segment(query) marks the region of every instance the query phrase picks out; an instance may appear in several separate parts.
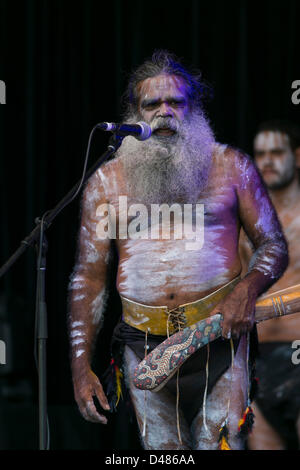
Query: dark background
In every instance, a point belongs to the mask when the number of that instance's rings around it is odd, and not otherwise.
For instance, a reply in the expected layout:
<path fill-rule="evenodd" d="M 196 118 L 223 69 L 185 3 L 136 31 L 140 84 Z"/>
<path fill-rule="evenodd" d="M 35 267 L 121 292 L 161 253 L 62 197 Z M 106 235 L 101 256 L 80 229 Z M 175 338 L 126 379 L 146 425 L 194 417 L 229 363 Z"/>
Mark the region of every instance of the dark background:
<path fill-rule="evenodd" d="M 299 123 L 300 107 L 291 103 L 292 82 L 300 78 L 300 43 L 299 36 L 300 2 L 296 0 L 246 1 L 201 0 L 177 1 L 137 1 L 113 0 L 106 2 L 91 0 L 72 2 L 65 0 L 0 0 L 0 79 L 6 82 L 7 104 L 0 107 L 0 266 L 4 263 L 36 225 L 34 220 L 56 204 L 81 176 L 88 136 L 93 126 L 99 121 L 120 121 L 120 101 L 129 73 L 157 48 L 166 48 L 184 59 L 185 63 L 201 69 L 203 76 L 214 88 L 214 100 L 208 105 L 207 110 L 219 141 L 237 146 L 251 154 L 253 133 L 260 121 L 272 118 L 285 118 Z M 74 263 L 79 216 L 79 197 L 56 220 L 47 233 L 49 243 L 46 291 L 48 308 L 48 408 L 52 449 L 139 449 L 139 444 L 134 421 L 129 420 L 126 406 L 121 405 L 119 413 L 111 418 L 108 427 L 87 423 L 80 416 L 74 402 L 70 373 L 66 323 L 67 313 L 67 287 Z M 37 392 L 37 376 L 33 357 L 35 296 L 35 251 L 31 247 L 0 281 L 0 339 L 5 340 L 7 349 L 7 365 L 0 365 L 0 449 L 38 449 Z M 107 365 L 109 332 L 112 325 L 110 318 L 118 312 L 119 304 L 112 285 L 112 293 L 107 312 L 107 332 L 100 334 L 94 368 L 100 375 Z M 95 135 L 89 165 L 106 149 L 108 137 L 105 133 Z"/>

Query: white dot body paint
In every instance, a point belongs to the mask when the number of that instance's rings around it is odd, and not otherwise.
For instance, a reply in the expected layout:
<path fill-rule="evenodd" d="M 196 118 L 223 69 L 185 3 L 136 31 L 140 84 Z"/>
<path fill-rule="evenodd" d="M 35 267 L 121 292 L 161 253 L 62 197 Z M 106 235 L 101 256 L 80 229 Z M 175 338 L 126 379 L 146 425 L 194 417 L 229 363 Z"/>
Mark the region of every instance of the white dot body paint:
<path fill-rule="evenodd" d="M 85 277 L 79 274 L 76 274 L 76 269 L 77 270 L 78 270 L 78 266 L 76 266 L 75 271 L 74 269 L 75 274 L 72 275 L 70 279 L 70 282 L 68 288 L 69 290 L 76 289 L 80 289 L 83 287 L 85 287 L 85 283 L 86 281 Z"/>
<path fill-rule="evenodd" d="M 96 263 L 98 260 L 100 256 L 99 252 L 97 250 L 94 245 L 94 244 L 87 240 L 87 241 L 84 242 L 86 251 L 86 262 L 89 263 Z"/>
<path fill-rule="evenodd" d="M 85 332 L 79 329 L 74 329 L 76 330 L 72 330 L 70 333 L 70 337 L 73 338 L 77 337 L 78 336 L 85 336 Z"/>
<path fill-rule="evenodd" d="M 258 249 L 251 259 L 249 266 L 249 270 L 255 269 L 261 272 L 272 279 L 279 277 L 281 270 L 280 264 L 277 263 L 278 255 L 286 254 L 286 247 L 282 240 L 274 239 L 273 246 L 267 248 L 266 250 L 264 246 L 262 249 Z"/>
<path fill-rule="evenodd" d="M 72 346 L 76 346 L 77 345 L 85 342 L 86 341 L 82 338 L 78 338 L 80 339 L 73 339 L 71 342 Z"/>
<path fill-rule="evenodd" d="M 92 323 L 95 325 L 99 325 L 99 324 L 103 318 L 103 313 L 106 305 L 107 295 L 107 291 L 104 287 L 101 292 L 98 295 L 93 301 L 91 305 L 91 312 L 93 316 Z"/>
<path fill-rule="evenodd" d="M 83 326 L 84 324 L 84 322 L 82 321 L 75 321 L 71 323 L 71 329 L 75 329 L 76 328 L 79 326 Z"/>
<path fill-rule="evenodd" d="M 76 358 L 80 357 L 81 355 L 85 353 L 86 352 L 82 349 L 78 349 L 80 350 L 77 350 L 75 354 Z"/>
<path fill-rule="evenodd" d="M 83 294 L 79 295 L 75 295 L 73 298 L 73 301 L 78 301 L 84 299 L 86 296 Z"/>
<path fill-rule="evenodd" d="M 78 282 L 71 281 L 69 285 L 68 290 L 77 290 L 81 289 L 85 287 L 85 283 L 81 281 L 82 282 L 76 281 Z"/>

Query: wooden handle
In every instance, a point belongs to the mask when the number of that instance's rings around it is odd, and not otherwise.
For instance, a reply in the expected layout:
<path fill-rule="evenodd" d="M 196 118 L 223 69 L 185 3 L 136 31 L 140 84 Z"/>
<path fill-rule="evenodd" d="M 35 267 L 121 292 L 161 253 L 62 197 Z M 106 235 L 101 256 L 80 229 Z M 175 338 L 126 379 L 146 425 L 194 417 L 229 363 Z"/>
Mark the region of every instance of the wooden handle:
<path fill-rule="evenodd" d="M 255 320 L 258 323 L 262 321 L 277 317 L 288 315 L 300 312 L 300 289 L 299 286 L 296 286 L 299 290 L 291 290 L 295 288 L 290 288 L 283 291 L 278 291 L 263 297 L 257 301 L 256 305 Z"/>

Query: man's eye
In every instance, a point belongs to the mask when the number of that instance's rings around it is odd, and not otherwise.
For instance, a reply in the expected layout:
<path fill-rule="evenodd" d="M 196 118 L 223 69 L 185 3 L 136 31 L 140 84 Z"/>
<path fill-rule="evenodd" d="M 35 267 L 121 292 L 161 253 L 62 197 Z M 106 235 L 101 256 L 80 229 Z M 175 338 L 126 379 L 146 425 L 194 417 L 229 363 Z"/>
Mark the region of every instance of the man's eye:
<path fill-rule="evenodd" d="M 157 104 L 148 104 L 144 106 L 144 109 L 148 111 L 154 110 L 157 106 Z"/>
<path fill-rule="evenodd" d="M 185 103 L 180 101 L 171 101 L 170 104 L 173 107 L 181 108 L 185 106 Z"/>

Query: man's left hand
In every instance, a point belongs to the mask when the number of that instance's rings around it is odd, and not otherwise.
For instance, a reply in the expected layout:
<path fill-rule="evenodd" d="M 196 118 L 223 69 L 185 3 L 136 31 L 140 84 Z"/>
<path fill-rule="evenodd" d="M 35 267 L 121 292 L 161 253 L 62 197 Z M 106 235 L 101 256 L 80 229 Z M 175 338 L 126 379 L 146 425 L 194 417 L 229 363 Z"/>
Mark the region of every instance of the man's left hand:
<path fill-rule="evenodd" d="M 257 292 L 245 278 L 235 286 L 232 292 L 227 295 L 213 310 L 210 315 L 211 316 L 221 312 L 223 317 L 222 328 L 222 336 L 227 339 L 232 337 L 237 338 L 242 334 L 250 331 L 253 327 L 255 320 L 255 306 L 257 298 Z"/>

